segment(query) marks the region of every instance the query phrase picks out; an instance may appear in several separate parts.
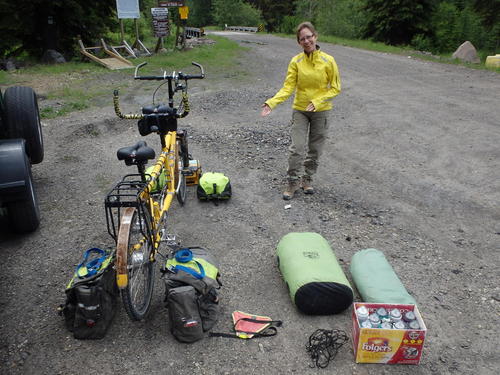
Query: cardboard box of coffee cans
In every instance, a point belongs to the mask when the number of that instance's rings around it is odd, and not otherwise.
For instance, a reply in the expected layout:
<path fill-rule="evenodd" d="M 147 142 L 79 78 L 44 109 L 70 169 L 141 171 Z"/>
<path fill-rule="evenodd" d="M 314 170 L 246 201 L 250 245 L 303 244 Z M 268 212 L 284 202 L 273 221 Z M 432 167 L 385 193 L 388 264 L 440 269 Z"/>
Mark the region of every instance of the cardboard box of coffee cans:
<path fill-rule="evenodd" d="M 357 363 L 416 364 L 420 362 L 427 330 L 420 313 L 416 305 L 371 303 L 354 302 L 352 316 L 353 326 L 353 344 L 355 359 Z"/>

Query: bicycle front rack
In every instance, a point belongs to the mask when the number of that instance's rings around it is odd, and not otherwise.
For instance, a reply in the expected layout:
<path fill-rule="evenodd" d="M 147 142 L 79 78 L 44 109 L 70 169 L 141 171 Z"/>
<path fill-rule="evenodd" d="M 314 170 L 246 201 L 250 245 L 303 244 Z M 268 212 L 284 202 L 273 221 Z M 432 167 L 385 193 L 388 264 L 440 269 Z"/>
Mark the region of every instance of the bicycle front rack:
<path fill-rule="evenodd" d="M 144 204 L 141 204 L 140 195 L 147 187 L 147 183 L 143 182 L 140 174 L 130 174 L 125 176 L 124 176 L 122 180 L 116 184 L 114 188 L 106 195 L 105 201 L 106 219 L 108 232 L 115 242 L 117 242 L 118 230 L 122 213 L 122 209 L 128 207 L 136 207 L 140 212 L 142 218 L 145 213 L 144 210 Z"/>

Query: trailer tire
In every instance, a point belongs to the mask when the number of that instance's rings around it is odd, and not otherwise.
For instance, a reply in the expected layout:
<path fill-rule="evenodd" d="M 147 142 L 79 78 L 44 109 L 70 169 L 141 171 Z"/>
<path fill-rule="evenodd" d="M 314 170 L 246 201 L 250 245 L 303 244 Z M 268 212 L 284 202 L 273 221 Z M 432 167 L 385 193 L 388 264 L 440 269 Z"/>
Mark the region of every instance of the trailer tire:
<path fill-rule="evenodd" d="M 22 199 L 6 203 L 7 210 L 9 215 L 9 218 L 14 230 L 18 233 L 26 233 L 34 231 L 38 228 L 40 221 L 40 214 L 37 197 L 33 186 L 31 166 L 26 155 L 25 166 L 26 195 Z"/>
<path fill-rule="evenodd" d="M 26 152 L 32 164 L 37 164 L 41 162 L 44 156 L 43 139 L 37 97 L 33 89 L 29 87 L 15 86 L 7 89 L 4 94 L 4 109 L 6 116 L 6 129 L 9 138 L 23 138 L 26 142 Z"/>

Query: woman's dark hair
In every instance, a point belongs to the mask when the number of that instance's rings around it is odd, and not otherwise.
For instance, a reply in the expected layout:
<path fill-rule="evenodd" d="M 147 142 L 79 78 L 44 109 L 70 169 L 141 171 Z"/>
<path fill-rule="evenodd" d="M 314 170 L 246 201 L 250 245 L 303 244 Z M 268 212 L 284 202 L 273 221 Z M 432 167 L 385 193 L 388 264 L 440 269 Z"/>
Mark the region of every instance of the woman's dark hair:
<path fill-rule="evenodd" d="M 298 25 L 296 31 L 297 41 L 299 41 L 299 35 L 302 29 L 307 28 L 316 36 L 318 35 L 316 30 L 312 23 L 307 21 L 308 22 L 303 22 Z"/>

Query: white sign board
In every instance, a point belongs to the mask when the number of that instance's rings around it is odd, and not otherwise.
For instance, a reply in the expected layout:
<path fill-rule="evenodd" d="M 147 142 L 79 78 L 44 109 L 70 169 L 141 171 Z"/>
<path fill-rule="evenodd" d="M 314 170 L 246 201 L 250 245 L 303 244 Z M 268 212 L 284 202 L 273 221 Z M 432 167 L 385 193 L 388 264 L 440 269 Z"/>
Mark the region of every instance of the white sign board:
<path fill-rule="evenodd" d="M 135 19 L 140 18 L 140 16 L 139 5 L 138 0 L 116 0 L 118 18 L 121 19 Z"/>

